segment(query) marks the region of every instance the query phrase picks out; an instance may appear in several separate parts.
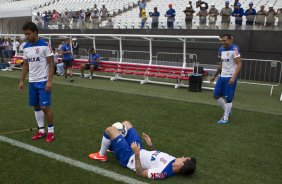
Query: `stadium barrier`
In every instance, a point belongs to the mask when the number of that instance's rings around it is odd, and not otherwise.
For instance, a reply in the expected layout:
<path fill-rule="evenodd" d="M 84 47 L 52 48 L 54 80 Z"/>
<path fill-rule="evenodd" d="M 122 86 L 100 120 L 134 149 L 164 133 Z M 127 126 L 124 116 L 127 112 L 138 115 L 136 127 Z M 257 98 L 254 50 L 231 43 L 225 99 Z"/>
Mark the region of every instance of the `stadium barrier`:
<path fill-rule="evenodd" d="M 271 60 L 255 59 L 251 59 L 241 58 L 242 64 L 242 68 L 239 74 L 238 79 L 238 83 L 253 85 L 265 86 L 270 87 L 270 96 L 272 96 L 273 91 L 274 87 L 278 87 L 279 86 L 281 82 L 282 70 L 282 62 L 278 60 Z M 216 69 L 206 69 L 207 72 L 216 72 Z"/>

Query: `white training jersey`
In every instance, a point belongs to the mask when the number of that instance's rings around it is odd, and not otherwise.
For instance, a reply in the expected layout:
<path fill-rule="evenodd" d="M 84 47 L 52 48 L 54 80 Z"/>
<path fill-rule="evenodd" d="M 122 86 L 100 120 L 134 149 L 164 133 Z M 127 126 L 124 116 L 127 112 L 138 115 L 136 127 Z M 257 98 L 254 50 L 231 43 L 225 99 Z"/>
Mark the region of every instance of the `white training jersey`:
<path fill-rule="evenodd" d="M 41 39 L 40 39 L 35 43 L 29 43 L 31 42 L 26 43 L 26 44 L 23 49 L 23 59 L 28 61 L 29 67 L 29 82 L 38 82 L 47 81 L 48 79 L 49 64 L 47 61 L 47 57 L 53 56 L 53 52 L 45 41 Z"/>
<path fill-rule="evenodd" d="M 163 179 L 170 176 L 174 175 L 172 167 L 172 164 L 176 158 L 166 153 L 158 151 L 148 151 L 144 149 L 140 149 L 140 158 L 141 164 L 143 169 L 148 170 L 148 178 L 153 179 Z M 133 154 L 130 158 L 127 167 L 132 170 L 136 171 L 135 166 L 135 155 Z"/>
<path fill-rule="evenodd" d="M 222 46 L 219 50 L 219 57 L 221 57 L 222 67 L 221 77 L 232 77 L 237 67 L 237 65 L 235 61 L 235 57 L 236 58 L 240 57 L 240 50 L 236 45 L 232 44 L 229 48 L 225 48 Z"/>

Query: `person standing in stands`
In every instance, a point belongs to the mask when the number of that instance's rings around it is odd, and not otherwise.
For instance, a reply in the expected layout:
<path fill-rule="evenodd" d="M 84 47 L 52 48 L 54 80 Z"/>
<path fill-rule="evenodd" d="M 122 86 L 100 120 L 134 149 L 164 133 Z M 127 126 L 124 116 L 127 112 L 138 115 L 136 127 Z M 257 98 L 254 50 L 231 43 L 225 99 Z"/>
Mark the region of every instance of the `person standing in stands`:
<path fill-rule="evenodd" d="M 229 0 L 225 1 L 225 7 L 221 9 L 220 15 L 222 16 L 221 23 L 221 29 L 224 30 L 228 30 L 230 25 L 230 17 L 232 13 L 232 8 L 229 7 L 229 1 L 227 1 Z"/>
<path fill-rule="evenodd" d="M 27 74 L 29 71 L 29 105 L 33 106 L 36 120 L 38 128 L 38 132 L 33 136 L 32 135 L 32 140 L 37 140 L 42 138 L 46 136 L 44 124 L 44 118 L 45 116 L 48 123 L 48 131 L 47 136 L 45 141 L 48 143 L 55 141 L 54 127 L 54 123 L 53 114 L 51 110 L 51 99 L 52 83 L 54 71 L 54 61 L 53 52 L 45 41 L 39 38 L 38 34 L 38 30 L 37 25 L 31 22 L 27 22 L 23 27 L 23 32 L 27 40 L 28 41 L 24 47 L 23 62 L 24 60 L 23 67 L 19 83 L 19 90 L 21 93 L 24 89 L 24 81 Z"/>
<path fill-rule="evenodd" d="M 263 5 L 261 5 L 260 9 L 257 13 L 255 19 L 255 25 L 254 29 L 257 30 L 262 30 L 264 29 L 265 19 L 267 15 L 267 12 L 265 10 L 265 6 Z"/>
<path fill-rule="evenodd" d="M 141 28 L 142 30 L 145 26 L 147 19 L 147 17 L 145 9 L 142 9 L 141 12 Z"/>
<path fill-rule="evenodd" d="M 249 9 L 246 10 L 244 14 L 245 15 L 247 20 L 246 23 L 246 28 L 244 29 L 249 30 L 253 30 L 253 26 L 256 13 L 256 11 L 257 10 L 253 9 L 253 4 L 251 1 L 249 4 Z"/>
<path fill-rule="evenodd" d="M 140 10 L 139 15 L 141 18 L 141 12 L 142 14 L 141 10 L 144 9 L 145 10 L 147 5 L 145 0 L 143 0 L 141 1 L 138 2 L 139 11 Z"/>
<path fill-rule="evenodd" d="M 104 21 L 106 21 L 108 16 L 108 11 L 106 7 L 104 6 L 106 5 L 103 5 L 100 11 L 101 22 Z"/>
<path fill-rule="evenodd" d="M 242 26 L 242 18 L 244 14 L 244 10 L 245 9 L 241 8 L 241 4 L 239 3 L 237 3 L 232 13 L 232 16 L 235 17 L 235 30 L 241 30 Z"/>
<path fill-rule="evenodd" d="M 64 72 L 65 79 L 67 79 L 67 73 L 69 70 L 70 78 L 70 82 L 73 82 L 74 81 L 72 77 L 73 72 L 72 71 L 73 62 L 74 58 L 73 58 L 71 46 L 69 38 L 66 38 L 65 40 L 65 44 L 63 45 L 61 49 L 61 53 L 63 54 Z"/>
<path fill-rule="evenodd" d="M 275 18 L 277 15 L 277 14 L 274 9 L 273 6 L 273 4 L 270 4 L 269 7 L 269 11 L 267 12 L 266 23 L 266 30 L 273 30 L 274 28 Z"/>
<path fill-rule="evenodd" d="M 154 7 L 154 12 L 150 12 L 149 15 L 151 18 L 152 16 L 152 21 L 151 25 L 152 29 L 158 29 L 159 19 L 160 14 L 157 9 L 157 7 Z"/>
<path fill-rule="evenodd" d="M 206 27 L 207 18 L 208 12 L 206 8 L 206 4 L 202 4 L 201 6 L 202 6 L 200 10 L 196 15 L 199 16 L 199 29 L 205 29 Z"/>
<path fill-rule="evenodd" d="M 174 24 L 176 13 L 174 9 L 173 10 L 172 5 L 171 3 L 167 6 L 169 6 L 169 10 L 167 11 L 165 15 L 167 18 L 167 27 L 168 29 L 172 29 L 174 28 Z"/>
<path fill-rule="evenodd" d="M 99 29 L 100 25 L 98 24 L 100 24 L 99 17 L 99 13 L 100 15 L 99 9 L 98 9 L 96 4 L 94 4 L 94 6 L 91 11 L 91 17 L 93 25 L 94 30 L 95 29 Z"/>
<path fill-rule="evenodd" d="M 215 4 L 213 3 L 211 3 L 211 7 L 208 13 L 209 15 L 209 29 L 216 29 L 216 24 L 218 14 L 219 16 L 219 11 L 215 8 Z"/>
<path fill-rule="evenodd" d="M 189 1 L 189 4 L 183 12 L 185 13 L 185 17 L 186 29 L 192 29 L 192 25 L 193 15 L 195 13 L 195 9 L 194 11 L 192 4 L 192 1 Z"/>

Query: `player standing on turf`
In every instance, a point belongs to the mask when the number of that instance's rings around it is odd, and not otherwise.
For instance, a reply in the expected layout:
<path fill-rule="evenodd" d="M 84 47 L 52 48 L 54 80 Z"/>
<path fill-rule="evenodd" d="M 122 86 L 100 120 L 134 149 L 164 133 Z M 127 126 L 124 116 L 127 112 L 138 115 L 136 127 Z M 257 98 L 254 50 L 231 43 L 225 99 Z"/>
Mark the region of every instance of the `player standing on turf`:
<path fill-rule="evenodd" d="M 219 105 L 223 108 L 224 112 L 224 116 L 218 121 L 219 124 L 223 124 L 228 123 L 228 118 L 232 108 L 232 102 L 236 86 L 237 81 L 237 77 L 241 69 L 242 65 L 240 55 L 240 51 L 239 47 L 234 44 L 233 43 L 233 36 L 229 34 L 225 34 L 220 37 L 222 45 L 219 50 L 218 57 L 220 65 L 219 66 L 216 73 L 213 76 L 210 81 L 211 83 L 214 82 L 216 76 L 220 73 L 220 76 L 218 77 L 214 91 L 214 97 L 217 101 Z"/>
<path fill-rule="evenodd" d="M 31 22 L 27 22 L 23 27 L 23 32 L 28 42 L 24 47 L 23 52 L 23 67 L 20 79 L 19 86 L 19 90 L 23 92 L 24 86 L 24 79 L 29 71 L 29 105 L 34 107 L 35 113 L 35 117 L 37 122 L 38 128 L 37 134 L 32 137 L 33 140 L 37 140 L 41 138 L 46 136 L 44 124 L 44 115 L 48 123 L 48 131 L 46 139 L 46 142 L 51 142 L 55 139 L 54 135 L 53 114 L 50 107 L 51 103 L 52 80 L 54 72 L 54 58 L 52 50 L 45 41 L 39 38 L 38 34 L 38 30 L 37 25 Z"/>
<path fill-rule="evenodd" d="M 69 69 L 70 78 L 70 82 L 73 82 L 74 81 L 72 77 L 72 71 L 73 61 L 74 59 L 72 54 L 70 41 L 69 38 L 67 38 L 65 39 L 65 43 L 62 47 L 63 60 L 64 66 L 65 71 L 64 69 L 65 80 L 66 78 L 67 80 L 67 72 Z"/>

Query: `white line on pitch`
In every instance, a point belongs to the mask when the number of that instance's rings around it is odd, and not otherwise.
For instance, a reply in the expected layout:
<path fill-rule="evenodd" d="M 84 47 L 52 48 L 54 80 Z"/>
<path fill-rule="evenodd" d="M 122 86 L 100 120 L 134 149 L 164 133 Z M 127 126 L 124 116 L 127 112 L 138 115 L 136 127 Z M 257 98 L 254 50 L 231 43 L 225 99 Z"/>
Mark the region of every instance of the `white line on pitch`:
<path fill-rule="evenodd" d="M 129 184 L 147 184 L 147 183 L 125 176 L 118 174 L 114 172 L 91 165 L 72 159 L 55 153 L 38 148 L 19 141 L 8 138 L 0 135 L 0 141 L 8 143 L 14 146 L 19 147 L 32 152 L 60 161 L 79 168 L 107 177 L 117 181 L 120 181 Z"/>

